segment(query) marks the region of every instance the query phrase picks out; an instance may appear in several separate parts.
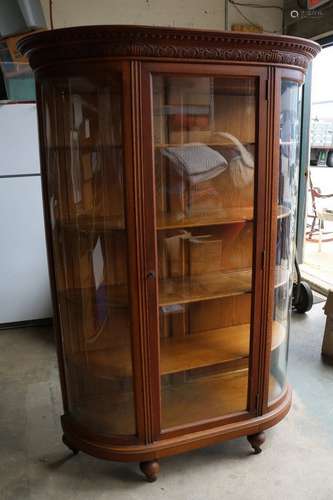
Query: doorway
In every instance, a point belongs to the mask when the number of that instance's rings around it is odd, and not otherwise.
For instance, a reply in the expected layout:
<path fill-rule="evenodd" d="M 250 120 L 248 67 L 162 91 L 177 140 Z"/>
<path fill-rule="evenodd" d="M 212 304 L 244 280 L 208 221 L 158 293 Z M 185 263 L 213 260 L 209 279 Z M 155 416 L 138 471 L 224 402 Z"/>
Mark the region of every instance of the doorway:
<path fill-rule="evenodd" d="M 324 48 L 313 63 L 312 74 L 311 113 L 309 128 L 309 137 L 310 154 L 307 158 L 307 164 L 302 166 L 307 178 L 304 188 L 300 193 L 306 201 L 305 216 L 303 228 L 303 246 L 301 254 L 301 271 L 304 279 L 308 281 L 315 290 L 327 294 L 328 290 L 333 287 L 333 87 L 332 83 L 333 79 L 333 44 Z"/>

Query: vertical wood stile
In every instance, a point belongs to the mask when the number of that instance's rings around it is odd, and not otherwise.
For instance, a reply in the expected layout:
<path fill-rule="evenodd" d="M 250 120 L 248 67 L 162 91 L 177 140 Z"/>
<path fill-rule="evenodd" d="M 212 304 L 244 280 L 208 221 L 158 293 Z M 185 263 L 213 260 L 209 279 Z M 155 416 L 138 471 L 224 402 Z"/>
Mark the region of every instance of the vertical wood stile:
<path fill-rule="evenodd" d="M 269 385 L 269 374 L 271 350 L 274 294 L 275 270 L 275 257 L 277 230 L 277 193 L 279 177 L 278 173 L 279 167 L 279 123 L 280 117 L 279 113 L 280 95 L 280 91 L 278 83 L 278 72 L 280 71 L 273 67 L 269 67 L 267 112 L 268 116 L 266 138 L 267 136 L 267 166 L 266 183 L 266 200 L 265 204 L 266 222 L 266 226 L 264 247 L 266 256 L 264 266 L 265 270 L 264 275 L 264 282 L 262 300 L 262 334 L 263 342 L 261 343 L 262 349 L 260 358 L 261 362 L 259 366 L 260 374 L 259 380 L 261 381 L 259 392 L 260 396 L 259 405 L 259 413 L 262 414 L 267 409 L 267 404 Z"/>
<path fill-rule="evenodd" d="M 141 381 L 141 394 L 137 394 L 137 407 L 139 420 L 141 414 L 141 436 L 145 443 L 152 443 L 157 437 L 159 430 L 158 367 L 158 325 L 156 295 L 156 283 L 155 279 L 148 278 L 150 271 L 156 275 L 154 221 L 152 215 L 154 211 L 154 187 L 151 160 L 144 157 L 143 149 L 144 133 L 148 133 L 150 125 L 150 90 L 148 86 L 149 80 L 146 81 L 145 90 L 142 86 L 141 63 L 132 60 L 130 67 L 132 123 L 133 171 L 133 192 L 127 196 L 133 196 L 135 219 L 132 221 L 136 235 L 136 243 L 132 248 L 132 254 L 135 255 L 138 272 L 138 284 L 136 289 L 138 304 L 138 324 L 134 326 L 139 330 L 137 336 L 139 353 L 136 368 Z"/>
<path fill-rule="evenodd" d="M 264 254 L 266 219 L 266 205 L 265 201 L 267 194 L 267 138 L 261 131 L 267 129 L 267 108 L 265 98 L 268 75 L 267 70 L 261 72 L 257 79 L 258 83 L 257 100 L 256 125 L 256 156 L 257 168 L 254 189 L 254 204 L 253 251 L 252 264 L 253 268 L 252 281 L 251 322 L 251 330 L 249 360 L 250 366 L 248 393 L 248 409 L 250 413 L 257 414 L 259 401 L 260 387 L 260 372 L 258 367 L 262 358 L 262 347 L 264 343 L 264 335 L 262 325 L 262 317 L 263 313 L 262 306 L 262 299 L 264 287 L 264 268 L 262 260 Z M 261 207 L 265 206 L 264 211 Z"/>

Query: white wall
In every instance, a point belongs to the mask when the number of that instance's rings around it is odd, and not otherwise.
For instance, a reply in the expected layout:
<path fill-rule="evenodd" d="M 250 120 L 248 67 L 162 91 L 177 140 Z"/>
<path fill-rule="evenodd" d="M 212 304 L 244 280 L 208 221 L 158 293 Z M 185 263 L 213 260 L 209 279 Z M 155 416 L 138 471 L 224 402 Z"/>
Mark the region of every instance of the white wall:
<path fill-rule="evenodd" d="M 101 24 L 129 24 L 190 27 L 225 29 L 224 17 L 225 7 L 224 0 L 93 0 L 53 0 L 53 19 L 55 28 L 84 25 Z M 265 31 L 281 32 L 282 26 L 282 12 L 277 9 L 257 9 L 241 7 L 242 12 L 253 22 L 263 24 Z M 234 23 L 247 23 L 235 9 L 233 5 L 229 4 L 229 27 Z M 251 3 L 255 3 L 267 5 L 282 5 L 282 0 L 251 0 Z M 46 18 L 49 22 L 48 0 L 41 0 Z"/>

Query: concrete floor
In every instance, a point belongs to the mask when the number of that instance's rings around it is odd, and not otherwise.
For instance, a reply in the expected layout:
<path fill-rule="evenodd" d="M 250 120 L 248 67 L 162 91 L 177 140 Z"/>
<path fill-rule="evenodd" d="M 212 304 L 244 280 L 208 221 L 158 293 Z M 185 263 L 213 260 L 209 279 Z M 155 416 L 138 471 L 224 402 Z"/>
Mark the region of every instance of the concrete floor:
<path fill-rule="evenodd" d="M 190 500 L 245 499 L 249 500 L 294 499 L 333 500 L 333 435 L 332 431 L 333 413 L 333 368 L 322 364 L 320 354 L 325 317 L 320 303 L 307 315 L 294 315 L 289 358 L 289 379 L 294 388 L 294 400 L 292 410 L 286 419 L 268 433 L 263 453 L 256 456 L 251 455 L 249 445 L 244 438 L 183 455 L 162 460 L 160 477 L 156 483 L 151 484 L 144 482 L 136 464 L 113 463 L 95 459 L 82 453 L 73 457 L 62 443 L 59 421 L 61 406 L 56 361 L 51 331 L 45 328 L 0 331 L 0 500 L 107 500 L 157 500 L 161 499 Z"/>

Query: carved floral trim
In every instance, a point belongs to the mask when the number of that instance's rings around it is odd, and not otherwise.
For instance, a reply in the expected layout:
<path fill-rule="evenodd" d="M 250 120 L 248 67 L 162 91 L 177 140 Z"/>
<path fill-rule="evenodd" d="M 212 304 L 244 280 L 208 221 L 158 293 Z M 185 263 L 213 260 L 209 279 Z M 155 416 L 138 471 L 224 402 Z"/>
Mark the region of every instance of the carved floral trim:
<path fill-rule="evenodd" d="M 194 30 L 130 26 L 90 26 L 86 27 L 62 29 L 37 33 L 20 40 L 18 47 L 21 52 L 29 56 L 32 67 L 36 69 L 52 62 L 74 59 L 100 57 L 118 57 L 192 59 L 266 63 L 267 64 L 283 64 L 295 66 L 306 69 L 309 62 L 320 50 L 319 45 L 314 42 L 294 37 L 286 37 L 270 35 L 247 34 Z"/>

